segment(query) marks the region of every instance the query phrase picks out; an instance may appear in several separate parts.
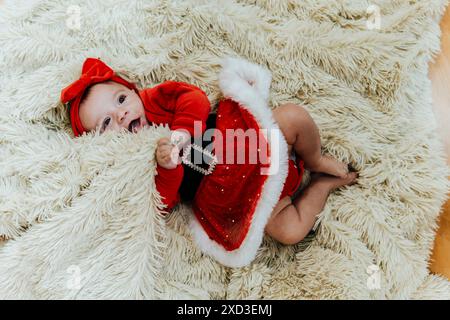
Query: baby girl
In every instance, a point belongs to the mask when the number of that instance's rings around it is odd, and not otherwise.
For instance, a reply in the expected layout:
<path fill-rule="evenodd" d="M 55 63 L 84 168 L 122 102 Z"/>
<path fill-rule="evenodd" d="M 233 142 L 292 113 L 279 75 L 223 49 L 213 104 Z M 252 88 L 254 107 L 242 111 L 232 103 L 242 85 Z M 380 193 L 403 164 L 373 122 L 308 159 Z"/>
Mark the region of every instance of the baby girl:
<path fill-rule="evenodd" d="M 354 184 L 358 174 L 349 170 L 349 166 L 330 156 L 321 154 L 321 143 L 318 128 L 304 107 L 291 103 L 283 104 L 272 111 L 268 108 L 259 111 L 253 106 L 258 86 L 264 81 L 270 84 L 270 76 L 258 66 L 239 59 L 231 60 L 237 78 L 228 83 L 230 88 L 237 83 L 240 90 L 230 89 L 230 98 L 220 102 L 216 113 L 210 113 L 210 103 L 205 93 L 198 87 L 182 82 L 166 81 L 154 87 L 141 90 L 119 76 L 109 67 L 98 59 L 88 58 L 83 65 L 81 77 L 61 92 L 61 99 L 69 108 L 71 123 L 75 136 L 92 131 L 126 131 L 136 133 L 152 124 L 168 124 L 174 135 L 158 140 L 155 155 L 157 164 L 156 187 L 162 198 L 168 212 L 181 200 L 192 201 L 195 222 L 191 226 L 198 246 L 227 266 L 241 266 L 247 264 L 254 258 L 264 232 L 281 243 L 288 245 L 295 244 L 302 240 L 311 230 L 331 191 L 342 186 Z M 194 122 L 200 123 L 202 133 L 207 130 L 245 129 L 279 128 L 285 141 L 287 154 L 280 155 L 286 160 L 285 165 L 274 177 L 261 175 L 258 170 L 264 166 L 260 163 L 249 164 L 218 163 L 206 173 L 180 162 L 179 157 L 198 134 L 194 129 Z M 310 184 L 295 197 L 305 168 L 312 172 Z M 255 75 L 255 79 L 240 83 L 239 75 L 247 70 Z"/>

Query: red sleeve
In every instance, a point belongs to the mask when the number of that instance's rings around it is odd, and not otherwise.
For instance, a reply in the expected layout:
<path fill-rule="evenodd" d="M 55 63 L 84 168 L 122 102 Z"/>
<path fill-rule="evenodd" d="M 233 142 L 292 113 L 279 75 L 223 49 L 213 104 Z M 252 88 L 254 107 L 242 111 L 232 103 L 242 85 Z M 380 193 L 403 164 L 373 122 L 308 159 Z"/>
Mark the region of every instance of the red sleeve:
<path fill-rule="evenodd" d="M 180 188 L 184 172 L 183 166 L 180 163 L 176 168 L 172 169 L 166 169 L 158 165 L 157 166 L 157 174 L 155 178 L 156 188 L 157 190 L 163 198 L 162 201 L 167 206 L 165 209 L 166 212 L 170 211 L 180 200 L 179 189 Z"/>
<path fill-rule="evenodd" d="M 141 98 L 143 99 L 146 115 L 149 120 L 158 124 L 163 123 L 168 123 L 171 130 L 184 129 L 188 131 L 193 138 L 194 135 L 194 121 L 200 121 L 201 125 L 201 132 L 205 132 L 207 119 L 211 108 L 210 103 L 206 93 L 196 86 L 184 82 L 166 81 L 156 86 L 145 90 L 141 92 Z"/>

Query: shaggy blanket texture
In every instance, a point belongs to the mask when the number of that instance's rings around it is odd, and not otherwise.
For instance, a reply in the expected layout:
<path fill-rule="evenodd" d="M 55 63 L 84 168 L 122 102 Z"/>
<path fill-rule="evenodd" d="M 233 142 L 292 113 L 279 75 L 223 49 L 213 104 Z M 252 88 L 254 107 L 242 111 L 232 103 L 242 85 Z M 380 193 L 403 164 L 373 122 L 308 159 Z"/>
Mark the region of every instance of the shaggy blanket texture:
<path fill-rule="evenodd" d="M 271 0 L 187 1 L 86 1 L 55 0 L 45 1 L 14 0 L 6 3 L 0 12 L 0 235 L 0 298 L 76 299 L 227 298 L 301 299 L 318 298 L 344 299 L 427 298 L 450 298 L 450 283 L 438 276 L 430 275 L 427 267 L 440 208 L 448 190 L 447 169 L 431 111 L 430 83 L 427 77 L 427 64 L 439 47 L 439 22 L 446 0 L 380 1 Z M 222 98 L 217 81 L 222 56 L 238 56 L 267 67 L 273 73 L 269 101 L 272 109 L 286 102 L 303 104 L 320 127 L 323 151 L 351 163 L 360 173 L 359 183 L 336 191 L 330 197 L 320 217 L 316 234 L 295 246 L 283 246 L 266 237 L 254 261 L 249 267 L 230 269 L 203 254 L 193 244 L 187 222 L 191 211 L 187 205 L 180 205 L 165 219 L 160 214 L 161 200 L 154 183 L 156 165 L 153 156 L 157 139 L 169 133 L 168 127 L 153 127 L 136 134 L 89 135 L 73 140 L 66 110 L 59 100 L 60 89 L 78 77 L 82 62 L 87 56 L 99 57 L 141 88 L 155 85 L 169 79 L 194 83 L 207 92 L 213 106 Z M 377 4 L 381 14 L 380 29 L 368 28 L 368 7 Z"/>

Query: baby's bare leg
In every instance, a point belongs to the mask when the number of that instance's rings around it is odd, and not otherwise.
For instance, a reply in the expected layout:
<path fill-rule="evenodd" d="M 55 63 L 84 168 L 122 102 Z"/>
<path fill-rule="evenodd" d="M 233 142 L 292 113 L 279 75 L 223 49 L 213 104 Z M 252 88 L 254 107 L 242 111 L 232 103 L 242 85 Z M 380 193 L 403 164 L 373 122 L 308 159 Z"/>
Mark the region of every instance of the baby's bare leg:
<path fill-rule="evenodd" d="M 287 103 L 280 106 L 273 111 L 274 117 L 282 131 L 288 145 L 291 145 L 304 162 L 306 168 L 314 172 L 321 172 L 344 178 L 348 172 L 348 166 L 332 157 L 321 154 L 321 142 L 318 128 L 314 121 L 307 111 L 303 107 L 291 103 Z"/>
<path fill-rule="evenodd" d="M 357 176 L 355 172 L 351 172 L 345 178 L 341 178 L 328 175 L 316 174 L 312 174 L 310 183 L 292 203 L 289 197 L 284 198 L 276 205 L 268 222 L 265 230 L 271 237 L 280 242 L 287 245 L 295 244 L 304 239 L 314 225 L 317 215 L 321 212 L 331 191 L 344 185 L 353 184 L 356 180 Z"/>

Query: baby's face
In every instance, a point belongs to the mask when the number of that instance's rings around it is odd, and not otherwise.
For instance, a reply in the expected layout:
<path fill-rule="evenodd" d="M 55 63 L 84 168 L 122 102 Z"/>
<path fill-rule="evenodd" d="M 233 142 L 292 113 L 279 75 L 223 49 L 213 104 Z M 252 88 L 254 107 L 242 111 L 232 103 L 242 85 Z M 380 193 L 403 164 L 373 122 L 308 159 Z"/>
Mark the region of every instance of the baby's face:
<path fill-rule="evenodd" d="M 99 130 L 101 134 L 105 131 L 116 131 L 127 130 L 135 133 L 149 125 L 145 115 L 143 104 L 139 96 L 134 90 L 130 89 L 123 85 L 112 81 L 96 84 L 90 88 L 90 92 L 80 105 L 79 114 L 81 122 L 86 131 Z"/>

